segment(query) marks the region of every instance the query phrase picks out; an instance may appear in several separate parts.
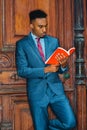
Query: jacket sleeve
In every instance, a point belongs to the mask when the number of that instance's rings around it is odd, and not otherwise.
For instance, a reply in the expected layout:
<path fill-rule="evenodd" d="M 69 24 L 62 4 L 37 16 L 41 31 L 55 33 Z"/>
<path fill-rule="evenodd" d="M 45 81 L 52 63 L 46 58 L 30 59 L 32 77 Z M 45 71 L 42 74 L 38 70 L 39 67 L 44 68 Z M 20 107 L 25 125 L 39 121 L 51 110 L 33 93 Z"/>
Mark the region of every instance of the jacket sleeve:
<path fill-rule="evenodd" d="M 16 59 L 16 65 L 18 76 L 25 78 L 35 78 L 44 77 L 44 67 L 40 68 L 33 68 L 29 67 L 28 63 L 27 58 L 24 51 L 23 46 L 21 45 L 24 45 L 19 42 L 17 42 L 16 45 L 15 57 Z"/>
<path fill-rule="evenodd" d="M 66 68 L 62 68 L 61 65 L 58 71 L 59 74 L 62 74 L 68 71 L 68 65 Z"/>

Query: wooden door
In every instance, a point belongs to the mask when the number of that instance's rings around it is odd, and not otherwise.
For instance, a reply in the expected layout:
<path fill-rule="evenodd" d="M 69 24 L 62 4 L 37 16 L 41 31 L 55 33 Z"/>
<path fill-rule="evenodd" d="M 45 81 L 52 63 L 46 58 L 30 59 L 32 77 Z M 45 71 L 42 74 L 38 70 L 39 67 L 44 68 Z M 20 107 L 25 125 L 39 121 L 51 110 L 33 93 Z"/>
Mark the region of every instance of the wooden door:
<path fill-rule="evenodd" d="M 0 126 L 1 130 L 33 130 L 33 124 L 30 112 L 26 94 L 26 84 L 25 79 L 23 79 L 17 76 L 17 74 L 15 64 L 15 44 L 17 40 L 28 34 L 30 30 L 29 25 L 28 13 L 32 10 L 37 8 L 42 9 L 46 11 L 48 15 L 48 34 L 59 38 L 61 46 L 65 48 L 65 49 L 69 49 L 70 47 L 74 46 L 73 37 L 73 28 L 74 24 L 73 20 L 74 12 L 73 5 L 74 7 L 73 0 L 0 0 Z M 75 54 L 69 58 L 69 68 L 70 78 L 64 81 L 65 91 L 70 100 L 72 106 L 75 112 L 76 112 L 76 107 L 75 84 L 74 85 L 75 79 Z M 49 112 L 50 118 L 54 117 L 53 116 L 52 112 L 50 110 Z M 61 78 L 63 78 L 63 75 L 60 75 Z"/>

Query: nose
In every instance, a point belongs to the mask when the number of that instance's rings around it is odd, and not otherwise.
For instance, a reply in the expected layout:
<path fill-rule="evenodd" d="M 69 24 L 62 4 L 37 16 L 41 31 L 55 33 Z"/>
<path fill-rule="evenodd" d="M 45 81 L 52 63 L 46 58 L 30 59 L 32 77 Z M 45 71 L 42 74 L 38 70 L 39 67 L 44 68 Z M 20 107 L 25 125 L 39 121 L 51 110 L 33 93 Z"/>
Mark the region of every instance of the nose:
<path fill-rule="evenodd" d="M 43 30 L 41 31 L 46 32 L 46 27 L 43 27 Z"/>

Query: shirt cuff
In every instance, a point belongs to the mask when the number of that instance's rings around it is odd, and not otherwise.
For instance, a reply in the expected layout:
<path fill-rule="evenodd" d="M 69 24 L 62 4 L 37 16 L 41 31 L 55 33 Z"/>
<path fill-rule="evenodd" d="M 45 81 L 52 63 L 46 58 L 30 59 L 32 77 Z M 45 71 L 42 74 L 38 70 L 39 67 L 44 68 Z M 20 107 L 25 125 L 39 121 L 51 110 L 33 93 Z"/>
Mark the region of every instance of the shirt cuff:
<path fill-rule="evenodd" d="M 64 68 L 61 66 L 62 71 L 64 71 L 68 68 L 66 67 Z"/>

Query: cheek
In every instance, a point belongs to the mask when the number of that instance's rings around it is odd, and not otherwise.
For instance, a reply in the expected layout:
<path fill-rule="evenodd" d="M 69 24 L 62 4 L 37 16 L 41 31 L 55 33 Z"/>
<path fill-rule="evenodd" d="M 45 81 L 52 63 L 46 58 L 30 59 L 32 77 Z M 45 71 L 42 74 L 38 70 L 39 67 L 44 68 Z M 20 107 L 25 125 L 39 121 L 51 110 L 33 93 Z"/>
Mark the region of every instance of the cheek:
<path fill-rule="evenodd" d="M 43 31 L 41 29 L 37 29 L 36 31 L 37 33 L 41 33 Z"/>

